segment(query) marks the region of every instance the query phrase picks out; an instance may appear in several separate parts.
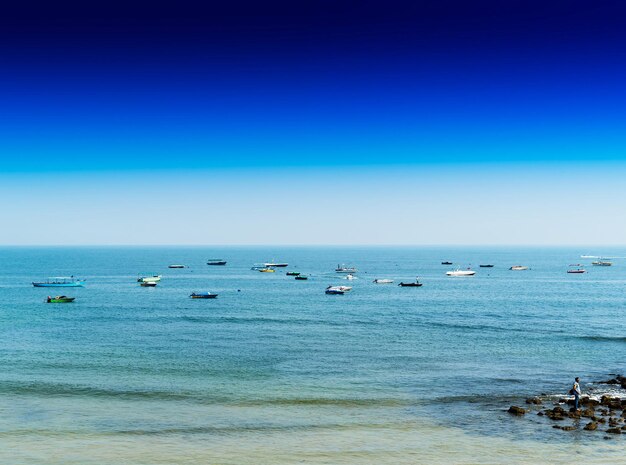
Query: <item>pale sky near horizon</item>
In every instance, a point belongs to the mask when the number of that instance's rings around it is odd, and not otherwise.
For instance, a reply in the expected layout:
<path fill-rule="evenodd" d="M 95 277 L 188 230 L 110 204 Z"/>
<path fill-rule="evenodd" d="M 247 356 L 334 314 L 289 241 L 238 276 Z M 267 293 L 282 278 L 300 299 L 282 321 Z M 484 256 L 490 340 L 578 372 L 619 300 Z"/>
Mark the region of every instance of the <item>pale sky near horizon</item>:
<path fill-rule="evenodd" d="M 357 167 L 265 169 L 233 169 L 190 171 L 170 170 L 135 172 L 29 173 L 0 175 L 0 202 L 3 218 L 0 239 L 1 245 L 205 245 L 267 245 L 382 244 L 500 245 L 513 244 L 542 245 L 626 245 L 626 185 L 623 181 L 626 168 L 622 163 L 571 165 L 555 163 L 534 166 L 505 164 L 440 165 L 393 167 Z"/>

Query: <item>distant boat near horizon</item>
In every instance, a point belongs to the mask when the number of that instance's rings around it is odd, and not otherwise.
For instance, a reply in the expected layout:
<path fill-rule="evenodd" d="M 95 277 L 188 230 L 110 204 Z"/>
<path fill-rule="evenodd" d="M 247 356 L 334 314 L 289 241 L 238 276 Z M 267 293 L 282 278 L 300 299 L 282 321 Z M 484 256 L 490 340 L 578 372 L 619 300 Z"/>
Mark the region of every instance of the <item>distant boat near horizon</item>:
<path fill-rule="evenodd" d="M 348 273 L 350 274 L 355 273 L 358 271 L 356 267 L 351 266 L 347 266 L 344 264 L 338 264 L 336 270 L 335 268 L 335 272 L 340 273 Z"/>
<path fill-rule="evenodd" d="M 177 264 L 171 264 L 173 265 L 169 265 L 168 268 L 173 269 L 179 269 L 186 268 L 186 266 L 185 265 Z"/>
<path fill-rule="evenodd" d="M 495 266 L 492 264 L 482 264 L 480 265 L 479 266 L 479 267 L 484 268 L 491 268 Z"/>
<path fill-rule="evenodd" d="M 273 267 L 279 267 L 277 268 L 287 267 L 288 265 L 288 263 L 275 262 L 267 262 L 269 263 L 264 263 L 264 266 L 268 268 Z"/>
<path fill-rule="evenodd" d="M 593 262 L 592 263 L 593 266 L 612 266 L 613 263 L 609 261 L 607 261 L 601 258 L 601 259 L 598 260 Z"/>
<path fill-rule="evenodd" d="M 47 303 L 70 303 L 74 301 L 75 297 L 60 296 L 56 296 L 54 297 L 48 296 L 46 300 Z"/>
<path fill-rule="evenodd" d="M 223 266 L 227 264 L 227 261 L 226 261 L 222 259 L 208 259 L 207 264 L 207 265 L 218 266 Z"/>
<path fill-rule="evenodd" d="M 529 269 L 528 266 L 517 265 L 509 267 L 509 270 L 518 271 L 528 270 Z"/>
<path fill-rule="evenodd" d="M 373 283 L 378 284 L 389 284 L 395 282 L 391 279 L 375 279 L 374 278 Z"/>
<path fill-rule="evenodd" d="M 207 292 L 200 293 L 192 292 L 194 293 L 190 294 L 190 298 L 195 299 L 212 299 L 217 298 L 218 294 Z"/>
<path fill-rule="evenodd" d="M 567 269 L 567 273 L 570 274 L 581 274 L 586 273 L 586 270 L 585 270 L 581 268 L 576 268 L 578 269 L 568 270 Z"/>
<path fill-rule="evenodd" d="M 69 277 L 51 277 L 46 280 L 48 281 L 36 282 L 32 282 L 33 287 L 83 287 L 86 280 L 81 280 L 72 276 Z"/>
<path fill-rule="evenodd" d="M 442 260 L 441 265 L 452 265 L 453 263 L 449 261 L 443 261 Z"/>
<path fill-rule="evenodd" d="M 157 275 L 155 274 L 151 276 L 141 277 L 137 279 L 137 282 L 142 283 L 152 282 L 155 283 L 160 281 L 161 279 L 161 275 Z"/>

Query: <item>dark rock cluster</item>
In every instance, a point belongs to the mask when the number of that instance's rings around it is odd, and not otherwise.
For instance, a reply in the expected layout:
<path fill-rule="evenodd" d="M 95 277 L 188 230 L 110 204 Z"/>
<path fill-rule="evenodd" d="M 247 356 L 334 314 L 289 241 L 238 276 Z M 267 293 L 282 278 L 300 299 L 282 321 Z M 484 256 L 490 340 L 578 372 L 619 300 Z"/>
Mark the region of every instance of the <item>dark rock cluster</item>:
<path fill-rule="evenodd" d="M 584 396 L 579 399 L 579 410 L 574 409 L 574 398 L 561 398 L 550 408 L 545 408 L 543 403 L 548 400 L 539 396 L 526 399 L 527 408 L 512 405 L 507 411 L 512 415 L 521 416 L 536 411 L 538 416 L 545 417 L 554 423 L 552 428 L 568 431 L 582 429 L 588 431 L 599 431 L 613 435 L 626 434 L 626 398 L 615 397 L 603 394 L 599 400 Z M 607 380 L 598 382 L 597 384 L 619 385 L 626 390 L 626 377 L 618 376 Z M 573 424 L 562 425 L 568 420 L 573 420 Z"/>

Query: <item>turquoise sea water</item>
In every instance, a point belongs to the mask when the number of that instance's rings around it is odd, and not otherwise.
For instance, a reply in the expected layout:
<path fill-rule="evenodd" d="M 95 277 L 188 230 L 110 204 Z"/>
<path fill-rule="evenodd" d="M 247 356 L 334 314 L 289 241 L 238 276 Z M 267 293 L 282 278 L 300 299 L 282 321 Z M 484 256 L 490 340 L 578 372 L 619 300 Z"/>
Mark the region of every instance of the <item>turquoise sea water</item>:
<path fill-rule="evenodd" d="M 602 389 L 589 383 L 626 370 L 626 259 L 615 259 L 613 267 L 594 267 L 580 253 L 601 253 L 626 257 L 626 249 L 605 251 L 539 248 L 173 248 L 0 248 L 0 463 L 22 464 L 277 463 L 564 463 L 584 457 L 585 463 L 623 463 L 624 439 L 604 440 L 602 434 L 557 431 L 535 418 L 513 418 L 503 412 L 508 406 L 538 393 L 564 395 L 574 375 L 583 377 L 583 388 Z M 72 274 L 88 280 L 84 289 L 42 289 L 31 286 L 32 280 Z M 476 269 L 472 278 L 446 278 L 442 259 Z M 289 267 L 270 274 L 250 271 L 252 264 L 274 259 L 289 262 Z M 358 279 L 348 282 L 333 271 L 339 262 L 358 266 Z M 137 276 L 154 272 L 164 275 L 158 288 L 141 288 Z M 44 304 L 46 295 L 61 293 L 77 297 L 73 304 Z M 353 292 L 340 296 L 324 295 L 326 285 L 353 285 Z M 191 291 L 219 292 L 216 300 L 190 300 Z M 567 275 L 568 264 L 585 263 L 588 274 Z M 420 276 L 422 288 L 400 288 L 395 284 Z M 310 274 L 310 281 L 296 281 L 284 273 L 291 270 Z M 206 266 L 206 259 L 218 257 L 229 260 L 226 267 Z M 375 285 L 373 278 L 392 278 L 394 285 Z M 518 272 L 507 269 L 520 263 L 532 269 Z M 189 265 L 187 269 L 167 269 L 172 262 Z M 478 268 L 479 263 L 493 263 L 495 268 Z"/>

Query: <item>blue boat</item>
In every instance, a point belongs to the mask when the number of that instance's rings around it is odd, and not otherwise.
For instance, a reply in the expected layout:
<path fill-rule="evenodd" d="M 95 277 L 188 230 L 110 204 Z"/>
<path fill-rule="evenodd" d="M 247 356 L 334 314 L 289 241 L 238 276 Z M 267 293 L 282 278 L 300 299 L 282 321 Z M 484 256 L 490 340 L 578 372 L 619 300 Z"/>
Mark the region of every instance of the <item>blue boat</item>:
<path fill-rule="evenodd" d="M 210 299 L 215 298 L 219 295 L 210 292 L 198 293 L 193 292 L 190 296 L 193 299 Z"/>
<path fill-rule="evenodd" d="M 33 286 L 38 287 L 83 287 L 85 282 L 85 281 L 72 276 L 70 277 L 51 277 L 46 280 L 48 281 L 38 282 L 32 282 Z"/>

